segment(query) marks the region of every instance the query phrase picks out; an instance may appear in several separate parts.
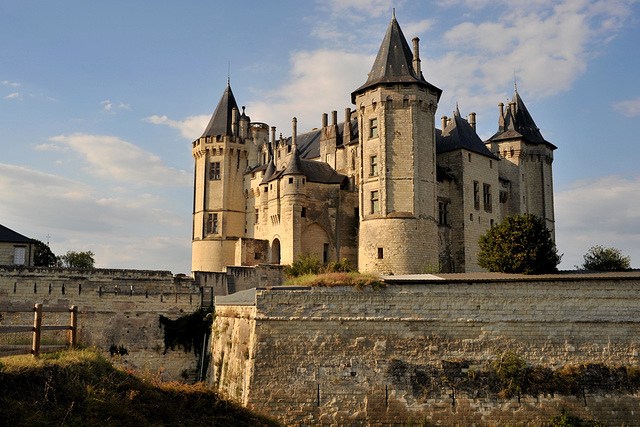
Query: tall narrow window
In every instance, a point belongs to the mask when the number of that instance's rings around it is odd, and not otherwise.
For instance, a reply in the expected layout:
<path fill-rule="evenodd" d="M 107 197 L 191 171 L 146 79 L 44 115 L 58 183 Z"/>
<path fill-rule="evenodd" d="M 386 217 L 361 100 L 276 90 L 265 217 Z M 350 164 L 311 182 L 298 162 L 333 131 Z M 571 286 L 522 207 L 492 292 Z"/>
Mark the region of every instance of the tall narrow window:
<path fill-rule="evenodd" d="M 219 214 L 216 213 L 212 214 L 208 214 L 208 220 L 207 233 L 210 234 L 218 234 L 219 230 L 218 223 L 218 215 Z"/>
<path fill-rule="evenodd" d="M 378 137 L 378 120 L 376 119 L 371 119 L 370 122 L 370 138 L 374 138 Z"/>
<path fill-rule="evenodd" d="M 259 221 L 259 209 L 255 209 L 255 223 L 257 224 Z"/>
<path fill-rule="evenodd" d="M 377 176 L 378 174 L 378 168 L 377 155 L 375 155 L 370 157 L 370 176 Z"/>
<path fill-rule="evenodd" d="M 384 257 L 384 253 L 383 248 L 379 247 L 378 249 L 377 247 L 377 258 L 379 259 L 383 259 Z"/>
<path fill-rule="evenodd" d="M 323 248 L 323 263 L 328 263 L 329 255 L 329 245 L 330 244 L 324 243 Z"/>
<path fill-rule="evenodd" d="M 484 210 L 490 212 L 491 212 L 492 208 L 492 200 L 491 189 L 491 185 L 485 183 L 484 185 L 483 183 L 483 198 Z"/>
<path fill-rule="evenodd" d="M 213 180 L 220 180 L 220 162 L 211 162 L 210 165 L 210 179 Z"/>
<path fill-rule="evenodd" d="M 480 207 L 480 203 L 479 186 L 479 182 L 474 180 L 473 185 L 473 186 L 474 206 L 477 211 Z"/>
<path fill-rule="evenodd" d="M 375 214 L 379 212 L 379 193 L 377 190 L 371 192 L 371 214 Z"/>
<path fill-rule="evenodd" d="M 449 206 L 450 202 L 442 200 L 438 202 L 439 210 L 439 224 L 442 225 L 449 225 Z"/>

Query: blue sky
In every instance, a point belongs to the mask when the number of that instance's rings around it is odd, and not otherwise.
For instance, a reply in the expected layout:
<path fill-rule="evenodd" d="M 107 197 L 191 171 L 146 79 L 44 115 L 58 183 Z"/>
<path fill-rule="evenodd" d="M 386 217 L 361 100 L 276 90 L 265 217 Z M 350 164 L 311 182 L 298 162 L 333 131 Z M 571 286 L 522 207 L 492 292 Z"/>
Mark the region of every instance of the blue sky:
<path fill-rule="evenodd" d="M 564 256 L 561 268 L 569 269 L 582 263 L 582 255 L 594 244 L 617 247 L 632 258 L 632 265 L 640 268 L 640 142 L 636 123 L 640 115 L 640 3 L 632 0 L 465 0 L 430 1 L 346 0 L 257 2 L 163 1 L 19 1 L 0 1 L 0 199 L 0 223 L 27 236 L 50 242 L 51 249 L 58 255 L 71 250 L 92 250 L 98 267 L 171 270 L 175 273 L 189 273 L 191 250 L 192 167 L 191 141 L 200 136 L 224 89 L 228 74 L 237 100 L 253 121 L 266 122 L 288 136 L 292 117 L 297 116 L 300 133 L 320 125 L 322 113 L 350 107 L 350 92 L 364 83 L 389 22 L 393 6 L 406 38 L 420 37 L 422 68 L 427 80 L 444 90 L 436 117 L 450 115 L 457 101 L 463 116 L 476 111 L 480 137 L 487 138 L 497 130 L 497 104 L 511 98 L 515 71 L 519 92 L 545 138 L 556 145 L 554 172 L 557 246 Z"/>

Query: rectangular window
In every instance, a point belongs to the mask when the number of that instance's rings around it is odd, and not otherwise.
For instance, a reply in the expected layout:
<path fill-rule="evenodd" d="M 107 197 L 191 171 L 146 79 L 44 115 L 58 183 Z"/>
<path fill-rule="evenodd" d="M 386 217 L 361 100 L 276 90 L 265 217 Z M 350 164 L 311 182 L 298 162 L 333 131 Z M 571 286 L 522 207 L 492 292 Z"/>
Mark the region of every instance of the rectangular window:
<path fill-rule="evenodd" d="M 14 249 L 14 265 L 25 265 L 26 259 L 26 247 L 22 246 L 15 246 Z"/>
<path fill-rule="evenodd" d="M 293 184 L 293 179 L 294 181 L 293 177 L 289 177 L 289 184 Z"/>
<path fill-rule="evenodd" d="M 473 188 L 474 206 L 477 211 L 480 207 L 479 185 L 479 181 L 474 181 L 473 184 Z"/>
<path fill-rule="evenodd" d="M 306 211 L 306 207 L 302 207 L 301 210 L 301 217 L 306 217 L 307 212 Z"/>
<path fill-rule="evenodd" d="M 377 138 L 378 136 L 378 120 L 376 119 L 371 119 L 370 122 L 370 138 Z"/>
<path fill-rule="evenodd" d="M 210 165 L 210 180 L 220 180 L 220 162 L 211 162 Z"/>
<path fill-rule="evenodd" d="M 329 245 L 330 244 L 324 243 L 323 248 L 323 263 L 328 263 L 329 255 Z"/>
<path fill-rule="evenodd" d="M 449 208 L 450 202 L 446 201 L 439 201 L 438 205 L 439 207 L 439 224 L 442 225 L 449 225 Z"/>
<path fill-rule="evenodd" d="M 483 198 L 484 210 L 490 212 L 491 212 L 492 208 L 492 200 L 491 189 L 491 185 L 485 183 L 484 185 L 483 183 Z"/>
<path fill-rule="evenodd" d="M 383 248 L 379 248 L 381 247 L 377 248 L 377 258 L 379 259 L 383 259 L 384 257 L 384 253 Z"/>
<path fill-rule="evenodd" d="M 259 221 L 259 209 L 255 209 L 255 223 L 257 224 Z"/>
<path fill-rule="evenodd" d="M 378 175 L 378 171 L 377 156 L 375 155 L 370 157 L 370 176 L 376 176 Z"/>
<path fill-rule="evenodd" d="M 219 214 L 216 213 L 212 214 L 208 214 L 208 220 L 207 233 L 210 234 L 218 234 L 218 215 Z"/>
<path fill-rule="evenodd" d="M 371 191 L 371 214 L 377 214 L 379 211 L 379 192 L 377 191 Z"/>

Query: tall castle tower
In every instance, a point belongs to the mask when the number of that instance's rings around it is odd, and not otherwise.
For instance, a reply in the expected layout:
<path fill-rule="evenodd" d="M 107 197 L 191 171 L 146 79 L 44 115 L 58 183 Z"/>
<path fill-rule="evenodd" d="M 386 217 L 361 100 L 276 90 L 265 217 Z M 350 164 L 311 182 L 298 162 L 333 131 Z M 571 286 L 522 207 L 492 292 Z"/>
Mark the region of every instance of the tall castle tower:
<path fill-rule="evenodd" d="M 536 124 L 527 109 L 516 88 L 512 99 L 505 111 L 504 105 L 499 103 L 499 130 L 486 142 L 487 148 L 503 160 L 499 162 L 500 176 L 506 178 L 501 185 L 511 187 L 501 189 L 501 196 L 508 194 L 512 195 L 506 200 L 501 200 L 504 205 L 503 217 L 511 215 L 529 213 L 545 219 L 547 228 L 555 235 L 555 221 L 554 216 L 552 172 L 553 152 L 557 147 L 553 144 L 545 140 Z"/>
<path fill-rule="evenodd" d="M 192 143 L 192 152 L 195 160 L 192 247 L 192 271 L 222 271 L 229 265 L 236 265 L 236 248 L 240 239 L 245 236 L 245 199 L 243 191 L 243 175 L 249 165 L 256 163 L 259 150 L 257 144 L 266 141 L 268 132 L 266 125 L 260 126 L 251 125 L 249 117 L 239 111 L 229 83 L 228 84 L 202 136 Z"/>
<path fill-rule="evenodd" d="M 423 267 L 438 265 L 438 226 L 437 222 L 435 112 L 442 91 L 426 81 L 422 75 L 419 54 L 418 38 L 413 38 L 413 54 L 394 15 L 366 83 L 352 93 L 352 101 L 356 106 L 359 122 L 360 177 L 359 200 L 360 219 L 358 261 L 360 271 L 393 272 L 397 274 L 419 273 Z"/>

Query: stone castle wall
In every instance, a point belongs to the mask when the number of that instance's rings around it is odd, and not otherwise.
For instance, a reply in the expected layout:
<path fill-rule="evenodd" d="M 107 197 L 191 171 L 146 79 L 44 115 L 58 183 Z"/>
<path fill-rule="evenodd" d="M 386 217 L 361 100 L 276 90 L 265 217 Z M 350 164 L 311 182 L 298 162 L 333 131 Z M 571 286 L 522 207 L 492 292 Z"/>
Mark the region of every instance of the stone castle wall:
<path fill-rule="evenodd" d="M 630 273 L 625 275 L 562 275 L 527 278 L 456 280 L 452 277 L 409 284 L 399 281 L 380 290 L 341 288 L 288 289 L 280 288 L 258 290 L 241 302 L 217 305 L 217 316 L 214 326 L 212 383 L 230 396 L 257 410 L 277 417 L 288 424 L 322 425 L 391 425 L 412 419 L 451 424 L 503 425 L 510 423 L 532 423 L 538 425 L 559 414 L 562 407 L 585 420 L 592 419 L 611 425 L 640 425 L 635 414 L 640 403 L 640 397 L 632 391 L 611 390 L 595 393 L 584 391 L 578 396 L 545 395 L 505 398 L 496 392 L 479 395 L 471 391 L 457 390 L 445 381 L 447 362 L 465 365 L 464 378 L 511 349 L 524 358 L 529 365 L 559 368 L 565 365 L 599 363 L 609 366 L 638 366 L 640 319 L 640 274 Z"/>

